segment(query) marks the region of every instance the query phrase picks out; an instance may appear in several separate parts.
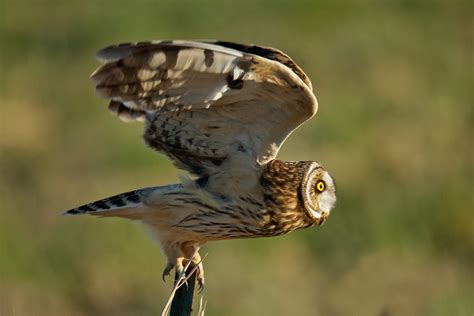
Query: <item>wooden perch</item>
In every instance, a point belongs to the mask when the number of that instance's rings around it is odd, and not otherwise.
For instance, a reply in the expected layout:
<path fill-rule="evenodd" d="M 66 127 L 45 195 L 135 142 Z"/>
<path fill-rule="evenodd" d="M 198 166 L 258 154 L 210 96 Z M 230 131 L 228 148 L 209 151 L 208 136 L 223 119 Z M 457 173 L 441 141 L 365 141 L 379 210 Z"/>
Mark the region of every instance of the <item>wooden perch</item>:
<path fill-rule="evenodd" d="M 192 262 L 186 269 L 185 279 L 187 277 L 187 283 L 180 286 L 177 290 L 171 303 L 170 316 L 189 316 L 191 315 L 194 296 L 195 285 L 196 281 L 196 267 Z M 179 280 L 179 275 L 175 274 L 175 285 Z"/>

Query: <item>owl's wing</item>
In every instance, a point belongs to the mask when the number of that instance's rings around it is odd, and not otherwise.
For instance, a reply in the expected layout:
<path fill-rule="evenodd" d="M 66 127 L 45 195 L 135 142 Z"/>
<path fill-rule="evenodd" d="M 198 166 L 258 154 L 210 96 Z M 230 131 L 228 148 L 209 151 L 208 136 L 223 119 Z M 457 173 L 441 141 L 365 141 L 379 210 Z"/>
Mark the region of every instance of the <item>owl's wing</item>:
<path fill-rule="evenodd" d="M 144 140 L 153 149 L 169 156 L 178 167 L 200 176 L 205 176 L 219 171 L 225 161 L 235 164 L 249 163 L 259 167 L 275 157 L 282 143 L 293 130 L 316 113 L 317 103 L 309 80 L 302 70 L 286 55 L 276 49 L 225 42 L 158 41 L 121 44 L 105 48 L 97 53 L 98 59 L 106 62 L 90 76 L 99 95 L 110 99 L 109 110 L 125 120 L 145 120 Z M 226 168 L 233 167 L 226 164 Z"/>

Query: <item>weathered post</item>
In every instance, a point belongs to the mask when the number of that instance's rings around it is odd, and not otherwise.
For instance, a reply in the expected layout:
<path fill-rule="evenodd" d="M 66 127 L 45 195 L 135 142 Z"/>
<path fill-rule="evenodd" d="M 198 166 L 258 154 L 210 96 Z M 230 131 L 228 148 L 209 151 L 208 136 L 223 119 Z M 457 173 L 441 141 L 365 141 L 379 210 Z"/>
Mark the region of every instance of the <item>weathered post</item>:
<path fill-rule="evenodd" d="M 186 269 L 185 279 L 187 279 L 186 283 L 178 288 L 171 303 L 170 316 L 189 316 L 191 315 L 194 296 L 195 285 L 196 281 L 196 267 L 192 262 Z M 175 285 L 179 280 L 179 275 L 175 273 Z"/>

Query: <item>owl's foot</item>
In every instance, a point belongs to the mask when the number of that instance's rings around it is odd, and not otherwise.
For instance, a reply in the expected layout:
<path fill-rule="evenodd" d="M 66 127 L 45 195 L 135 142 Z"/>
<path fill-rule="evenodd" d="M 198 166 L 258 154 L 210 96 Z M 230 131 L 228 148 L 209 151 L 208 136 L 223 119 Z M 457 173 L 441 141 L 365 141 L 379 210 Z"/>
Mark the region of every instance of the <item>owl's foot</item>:
<path fill-rule="evenodd" d="M 168 262 L 164 270 L 163 269 L 162 278 L 165 283 L 166 281 L 166 277 L 168 277 L 173 269 L 175 269 L 178 278 L 181 277 L 184 272 L 183 261 L 183 259 L 181 258 L 177 258 L 175 262 Z"/>
<path fill-rule="evenodd" d="M 200 269 L 198 267 L 196 279 L 198 286 L 198 292 L 200 293 L 204 290 L 204 286 L 205 282 L 204 275 L 199 273 Z"/>
<path fill-rule="evenodd" d="M 203 264 L 201 258 L 197 252 L 193 257 L 192 261 L 192 265 L 189 265 L 189 259 L 185 259 L 183 260 L 182 269 L 179 273 L 177 268 L 178 276 L 179 274 L 184 272 L 184 268 L 187 267 L 187 272 L 189 273 L 195 269 L 196 279 L 196 280 L 198 287 L 199 292 L 202 292 L 204 288 L 205 279 L 204 278 L 204 271 Z"/>
<path fill-rule="evenodd" d="M 198 290 L 200 294 L 204 289 L 205 280 L 204 275 L 204 270 L 202 260 L 199 254 L 199 253 L 196 252 L 193 258 L 193 263 L 197 266 L 196 275 L 196 279 L 198 286 Z"/>
<path fill-rule="evenodd" d="M 182 279 L 185 275 L 185 266 L 189 272 L 196 268 L 196 279 L 198 287 L 199 292 L 202 292 L 204 288 L 204 270 L 203 266 L 202 259 L 199 253 L 199 247 L 192 245 L 181 248 L 181 256 L 176 256 L 176 252 L 168 250 L 168 262 L 162 274 L 163 281 L 165 281 L 166 277 L 169 276 L 172 270 L 175 269 L 176 273 L 175 281 Z M 190 261 L 192 261 L 192 265 L 188 265 Z"/>

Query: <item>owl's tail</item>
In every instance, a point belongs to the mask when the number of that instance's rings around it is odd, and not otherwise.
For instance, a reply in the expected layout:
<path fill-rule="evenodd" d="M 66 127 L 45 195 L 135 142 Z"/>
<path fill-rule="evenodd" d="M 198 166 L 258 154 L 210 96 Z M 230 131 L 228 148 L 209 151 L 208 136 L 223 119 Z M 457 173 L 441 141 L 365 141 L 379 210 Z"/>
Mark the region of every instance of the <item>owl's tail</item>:
<path fill-rule="evenodd" d="M 168 186 L 151 187 L 127 192 L 116 195 L 83 205 L 69 210 L 63 213 L 63 215 L 78 215 L 85 214 L 108 217 L 109 216 L 114 216 L 130 218 L 139 217 L 140 211 L 147 208 L 146 202 L 149 197 L 156 194 L 167 193 L 180 188 L 182 185 L 166 185 Z"/>

